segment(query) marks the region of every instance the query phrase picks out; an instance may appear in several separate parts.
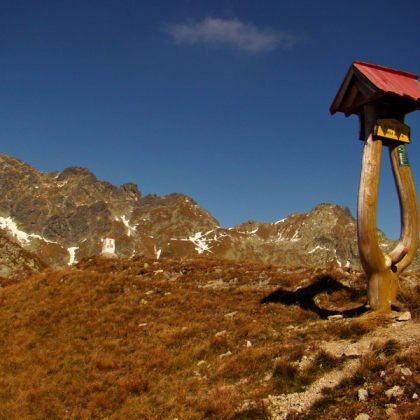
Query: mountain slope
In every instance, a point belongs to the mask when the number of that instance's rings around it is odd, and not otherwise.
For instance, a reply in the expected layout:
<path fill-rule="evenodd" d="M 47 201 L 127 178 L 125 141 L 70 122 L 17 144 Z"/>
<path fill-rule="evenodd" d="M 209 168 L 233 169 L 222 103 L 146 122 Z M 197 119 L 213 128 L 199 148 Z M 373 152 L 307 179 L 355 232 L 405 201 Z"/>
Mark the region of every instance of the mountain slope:
<path fill-rule="evenodd" d="M 396 419 L 418 419 L 406 415 L 419 409 L 419 400 L 411 396 L 420 394 L 420 352 L 418 347 L 420 302 L 417 273 L 402 277 L 399 299 L 405 303 L 413 316 L 413 320 L 403 321 L 367 312 L 364 304 L 366 297 L 364 276 L 357 272 L 347 273 L 339 268 L 294 268 L 213 258 L 151 259 L 138 256 L 130 260 L 94 257 L 85 259 L 74 266 L 33 275 L 0 290 L 0 352 L 0 403 L 2 420 L 53 419 L 197 420 L 283 419 L 290 409 L 304 410 L 301 417 L 290 418 L 354 419 L 361 412 L 368 413 L 372 419 L 386 418 L 387 404 L 395 404 Z M 338 370 L 343 370 L 347 381 L 336 387 L 337 381 L 324 381 Z M 306 413 L 312 403 L 318 398 L 324 398 L 309 417 Z M 364 401 L 357 400 L 357 392 L 363 386 L 369 397 Z M 384 394 L 396 386 L 398 391 L 392 398 Z M 334 388 L 329 393 L 321 392 L 322 387 Z"/>

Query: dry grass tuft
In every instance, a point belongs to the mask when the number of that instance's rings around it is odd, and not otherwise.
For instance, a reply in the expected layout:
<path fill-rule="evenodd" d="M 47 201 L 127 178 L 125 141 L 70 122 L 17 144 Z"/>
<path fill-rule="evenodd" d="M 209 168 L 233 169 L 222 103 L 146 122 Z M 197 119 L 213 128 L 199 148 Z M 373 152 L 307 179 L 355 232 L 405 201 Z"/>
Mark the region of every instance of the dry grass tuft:
<path fill-rule="evenodd" d="M 416 286 L 410 285 L 404 284 L 400 284 L 397 297 L 398 301 L 408 310 L 412 313 L 413 318 L 418 318 L 420 315 L 420 287 L 417 283 Z"/>
<path fill-rule="evenodd" d="M 350 322 L 332 325 L 331 330 L 338 338 L 348 340 L 355 340 L 359 339 L 364 335 L 380 327 L 388 325 L 390 321 L 385 315 L 372 312 L 367 312 L 358 318 L 352 319 Z"/>
<path fill-rule="evenodd" d="M 397 340 L 393 339 L 389 339 L 383 343 L 379 343 L 377 342 L 373 344 L 372 349 L 372 350 L 376 356 L 385 355 L 385 356 L 389 356 L 393 355 L 397 353 L 402 349 L 401 345 Z"/>
<path fill-rule="evenodd" d="M 300 392 L 304 390 L 311 382 L 309 376 L 304 374 L 300 372 L 297 366 L 285 358 L 282 358 L 276 362 L 273 372 L 273 376 L 274 388 L 277 394 Z"/>

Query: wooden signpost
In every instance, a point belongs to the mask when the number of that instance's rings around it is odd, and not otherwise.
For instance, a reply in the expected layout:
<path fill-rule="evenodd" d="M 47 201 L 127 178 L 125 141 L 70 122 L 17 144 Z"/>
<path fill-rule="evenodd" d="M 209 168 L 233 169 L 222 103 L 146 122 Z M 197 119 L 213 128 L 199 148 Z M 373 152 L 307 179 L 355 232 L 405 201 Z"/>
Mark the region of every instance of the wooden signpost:
<path fill-rule="evenodd" d="M 353 114 L 359 115 L 361 125 L 361 139 L 365 141 L 363 155 L 358 199 L 357 218 L 358 244 L 361 263 L 366 274 L 368 302 L 372 309 L 387 312 L 391 310 L 391 305 L 396 303 L 399 275 L 412 261 L 417 251 L 419 240 L 419 215 L 417 198 L 406 149 L 406 144 L 410 142 L 410 128 L 403 123 L 406 114 L 420 108 L 420 86 L 418 75 L 371 64 L 355 61 L 351 66 L 330 108 L 331 113 L 344 112 L 346 116 Z M 388 253 L 382 252 L 378 244 L 376 221 L 378 188 L 382 146 L 388 146 L 395 182 L 399 197 L 401 217 L 401 235 L 394 249 Z"/>
<path fill-rule="evenodd" d="M 377 119 L 376 124 L 375 135 L 382 138 L 387 139 L 395 140 L 403 142 L 410 143 L 410 127 L 394 119 Z"/>

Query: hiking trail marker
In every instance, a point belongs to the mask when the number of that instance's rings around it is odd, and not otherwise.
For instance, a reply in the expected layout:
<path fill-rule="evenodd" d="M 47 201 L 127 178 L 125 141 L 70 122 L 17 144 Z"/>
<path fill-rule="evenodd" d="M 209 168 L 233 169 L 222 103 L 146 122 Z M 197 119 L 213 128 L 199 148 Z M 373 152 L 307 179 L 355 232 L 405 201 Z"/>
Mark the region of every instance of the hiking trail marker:
<path fill-rule="evenodd" d="M 419 75 L 354 60 L 330 108 L 331 115 L 341 111 L 347 116 L 354 114 L 359 115 L 360 127 L 360 138 L 364 143 L 357 212 L 357 231 L 360 260 L 367 277 L 367 298 L 372 310 L 390 312 L 392 304 L 396 304 L 399 275 L 412 261 L 417 251 L 419 242 L 419 214 L 417 197 L 405 145 L 410 142 L 410 128 L 404 124 L 404 118 L 407 113 L 420 109 L 420 86 Z M 377 202 L 382 146 L 388 147 L 394 177 L 400 202 L 401 224 L 401 234 L 394 249 L 388 253 L 382 252 L 379 246 L 376 224 Z"/>

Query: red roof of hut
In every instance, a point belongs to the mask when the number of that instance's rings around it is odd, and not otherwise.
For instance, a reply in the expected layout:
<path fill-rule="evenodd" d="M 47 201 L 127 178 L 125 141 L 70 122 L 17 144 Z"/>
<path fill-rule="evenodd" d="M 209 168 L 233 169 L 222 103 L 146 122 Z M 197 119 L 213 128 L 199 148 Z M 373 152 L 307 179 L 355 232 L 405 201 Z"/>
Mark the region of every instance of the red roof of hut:
<path fill-rule="evenodd" d="M 384 106 L 388 105 L 397 107 L 404 115 L 420 108 L 420 83 L 416 74 L 358 61 L 354 61 L 351 66 L 330 108 L 331 115 L 339 111 L 344 112 L 346 116 L 353 114 L 363 114 L 363 105 L 375 101 L 381 102 Z"/>

